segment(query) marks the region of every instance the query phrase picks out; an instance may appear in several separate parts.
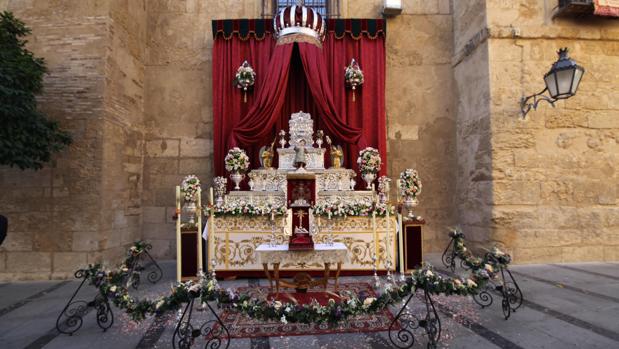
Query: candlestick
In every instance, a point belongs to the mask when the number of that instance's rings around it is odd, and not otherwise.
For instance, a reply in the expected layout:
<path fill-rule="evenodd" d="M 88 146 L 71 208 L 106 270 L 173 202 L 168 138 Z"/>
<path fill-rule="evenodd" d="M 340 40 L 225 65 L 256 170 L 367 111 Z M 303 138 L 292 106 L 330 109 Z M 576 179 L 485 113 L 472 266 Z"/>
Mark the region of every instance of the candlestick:
<path fill-rule="evenodd" d="M 180 186 L 176 186 L 176 231 L 177 261 L 177 282 L 180 282 L 182 273 L 181 268 L 181 221 L 181 195 Z"/>

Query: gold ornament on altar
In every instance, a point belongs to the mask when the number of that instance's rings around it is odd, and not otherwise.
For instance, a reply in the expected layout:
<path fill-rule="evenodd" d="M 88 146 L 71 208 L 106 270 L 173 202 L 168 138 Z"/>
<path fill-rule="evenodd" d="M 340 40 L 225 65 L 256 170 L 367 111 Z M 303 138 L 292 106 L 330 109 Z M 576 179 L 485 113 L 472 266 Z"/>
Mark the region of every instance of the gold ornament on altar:
<path fill-rule="evenodd" d="M 346 85 L 352 89 L 353 97 L 353 101 L 355 101 L 355 90 L 359 87 L 364 83 L 364 76 L 362 71 L 357 61 L 353 58 L 350 64 L 345 69 L 345 81 Z"/>
<path fill-rule="evenodd" d="M 334 169 L 339 169 L 342 167 L 343 163 L 343 157 L 344 155 L 342 147 L 337 145 L 333 145 L 330 137 L 326 135 L 326 140 L 330 150 L 331 168 Z"/>
<path fill-rule="evenodd" d="M 275 140 L 271 143 L 270 147 L 264 146 L 261 148 L 259 154 L 260 154 L 260 158 L 261 164 L 263 168 L 268 169 L 272 168 L 272 162 L 274 155 L 275 151 L 274 150 Z"/>
<path fill-rule="evenodd" d="M 234 85 L 238 88 L 243 90 L 244 96 L 244 102 L 247 103 L 247 91 L 253 87 L 255 83 L 256 74 L 254 70 L 246 60 L 242 64 L 237 70 L 234 81 Z"/>

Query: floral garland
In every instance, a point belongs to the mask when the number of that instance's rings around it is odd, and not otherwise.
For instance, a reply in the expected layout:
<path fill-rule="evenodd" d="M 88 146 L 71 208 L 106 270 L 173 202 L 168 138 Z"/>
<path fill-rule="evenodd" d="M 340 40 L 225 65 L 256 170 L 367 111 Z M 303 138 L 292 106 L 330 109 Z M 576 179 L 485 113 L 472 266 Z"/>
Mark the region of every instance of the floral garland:
<path fill-rule="evenodd" d="M 371 173 L 375 174 L 380 170 L 381 164 L 381 159 L 380 154 L 377 149 L 371 147 L 367 147 L 360 151 L 357 161 L 358 166 L 359 170 L 362 174 Z"/>
<path fill-rule="evenodd" d="M 502 253 L 489 253 L 483 258 L 470 264 L 472 270 L 471 277 L 466 279 L 444 277 L 434 272 L 430 264 L 415 270 L 400 284 L 388 285 L 383 293 L 376 297 L 360 297 L 351 293 L 345 293 L 340 300 L 330 299 L 326 305 L 321 305 L 315 301 L 302 305 L 277 301 L 255 299 L 245 294 L 241 294 L 231 289 L 222 290 L 214 278 L 201 274 L 198 283 L 190 281 L 173 285 L 170 294 L 153 300 L 132 298 L 123 282 L 127 276 L 129 259 L 134 257 L 134 251 L 138 251 L 142 242 L 138 242 L 132 248 L 129 256 L 119 269 L 114 271 L 105 271 L 100 264 L 89 266 L 85 273 L 91 284 L 98 288 L 100 293 L 108 298 L 119 308 L 123 310 L 134 320 L 140 321 L 150 314 L 158 314 L 177 309 L 183 304 L 197 298 L 202 302 L 215 301 L 221 306 L 240 312 L 252 318 L 264 320 L 275 320 L 284 323 L 292 322 L 309 323 L 336 323 L 352 316 L 377 312 L 399 301 L 420 289 L 432 294 L 457 295 L 465 296 L 477 294 L 491 278 L 495 277 L 497 268 L 510 260 Z M 466 251 L 463 241 L 460 250 Z"/>
<path fill-rule="evenodd" d="M 413 169 L 407 169 L 400 174 L 400 191 L 403 196 L 409 196 L 414 199 L 420 194 L 422 189 L 422 185 L 417 171 Z"/>
<path fill-rule="evenodd" d="M 195 197 L 200 187 L 200 181 L 197 176 L 193 175 L 187 175 L 183 180 L 181 184 L 181 192 L 185 201 L 188 202 L 195 201 Z"/>
<path fill-rule="evenodd" d="M 203 210 L 205 215 L 206 216 L 210 216 L 214 213 L 215 216 L 265 216 L 273 214 L 277 216 L 281 216 L 286 214 L 287 210 L 285 206 L 280 206 L 276 207 L 271 204 L 261 205 L 256 205 L 249 203 L 242 202 L 238 203 L 226 203 L 219 207 L 215 206 L 208 206 Z"/>
<path fill-rule="evenodd" d="M 245 152 L 245 151 L 237 147 L 233 147 L 235 148 L 230 149 L 227 154 L 225 158 L 225 167 L 228 172 L 234 173 L 238 172 L 239 173 L 243 173 L 247 171 L 249 167 L 249 158 Z"/>
<path fill-rule="evenodd" d="M 454 241 L 454 247 L 455 255 L 463 261 L 465 266 L 475 269 L 486 270 L 489 272 L 493 272 L 497 267 L 501 266 L 505 267 L 511 263 L 511 256 L 502 251 L 495 246 L 492 250 L 486 253 L 483 259 L 473 255 L 471 251 L 466 248 L 464 241 L 464 234 L 455 228 L 449 235 Z"/>
<path fill-rule="evenodd" d="M 387 210 L 389 210 L 389 214 L 393 215 L 395 212 L 395 207 L 384 203 L 371 204 L 365 203 L 357 203 L 347 204 L 337 201 L 339 202 L 331 203 L 319 204 L 312 207 L 312 213 L 317 216 L 336 217 L 359 216 L 371 216 L 374 214 L 380 217 L 387 215 Z"/>

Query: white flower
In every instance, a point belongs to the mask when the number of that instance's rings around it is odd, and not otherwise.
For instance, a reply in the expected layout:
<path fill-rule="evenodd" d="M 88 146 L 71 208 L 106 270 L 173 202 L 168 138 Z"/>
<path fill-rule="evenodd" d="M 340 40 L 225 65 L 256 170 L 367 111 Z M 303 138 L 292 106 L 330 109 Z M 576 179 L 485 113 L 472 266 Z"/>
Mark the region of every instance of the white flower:
<path fill-rule="evenodd" d="M 282 303 L 279 301 L 275 301 L 273 304 L 274 308 L 277 310 L 278 310 L 282 307 Z"/>
<path fill-rule="evenodd" d="M 115 293 L 117 289 L 117 286 L 114 285 L 110 287 L 109 291 Z"/>
<path fill-rule="evenodd" d="M 473 288 L 473 287 L 477 287 L 477 284 L 471 279 L 467 279 L 466 282 L 467 286 Z"/>
<path fill-rule="evenodd" d="M 160 300 L 156 303 L 156 309 L 162 308 L 160 307 L 166 302 L 162 299 Z"/>
<path fill-rule="evenodd" d="M 425 276 L 427 277 L 431 277 L 434 276 L 433 272 L 430 270 L 426 270 L 425 272 Z"/>
<path fill-rule="evenodd" d="M 377 299 L 375 298 L 371 297 L 364 299 L 363 305 L 366 309 L 367 308 Z"/>
<path fill-rule="evenodd" d="M 288 322 L 285 315 L 282 315 L 281 319 L 280 320 L 283 324 L 287 324 Z"/>
<path fill-rule="evenodd" d="M 292 309 L 288 306 L 287 306 L 284 311 L 287 313 L 290 313 Z"/>
<path fill-rule="evenodd" d="M 458 279 L 454 279 L 454 285 L 457 287 L 461 287 L 463 285 L 461 281 Z"/>
<path fill-rule="evenodd" d="M 494 271 L 493 267 L 489 264 L 485 264 L 484 268 L 486 268 L 484 269 L 491 273 Z"/>
<path fill-rule="evenodd" d="M 196 293 L 200 291 L 201 287 L 201 285 L 199 284 L 194 284 L 190 286 L 189 289 L 190 292 L 194 292 Z"/>

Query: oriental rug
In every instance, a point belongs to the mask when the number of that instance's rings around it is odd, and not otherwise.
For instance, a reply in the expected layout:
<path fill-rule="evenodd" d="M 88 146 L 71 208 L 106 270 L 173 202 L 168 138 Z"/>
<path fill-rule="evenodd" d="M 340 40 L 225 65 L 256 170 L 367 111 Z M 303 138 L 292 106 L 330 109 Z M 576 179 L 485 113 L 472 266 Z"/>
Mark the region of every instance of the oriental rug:
<path fill-rule="evenodd" d="M 283 323 L 278 321 L 266 322 L 249 318 L 239 313 L 226 310 L 219 316 L 229 330 L 231 338 L 240 338 L 286 336 L 316 335 L 340 333 L 372 332 L 387 331 L 394 317 L 387 308 L 374 314 L 362 315 L 341 322 L 334 326 L 327 324 L 319 324 Z M 284 303 L 306 304 L 315 299 L 321 304 L 325 304 L 331 299 L 338 300 L 338 295 L 330 287 L 326 293 L 322 287 L 315 287 L 306 293 L 288 292 L 284 289 L 276 299 Z M 362 282 L 340 284 L 338 293 L 353 292 L 361 298 L 373 297 L 377 296 L 370 284 Z M 260 299 L 275 299 L 268 286 L 253 286 L 251 287 L 238 287 L 239 292 Z"/>

